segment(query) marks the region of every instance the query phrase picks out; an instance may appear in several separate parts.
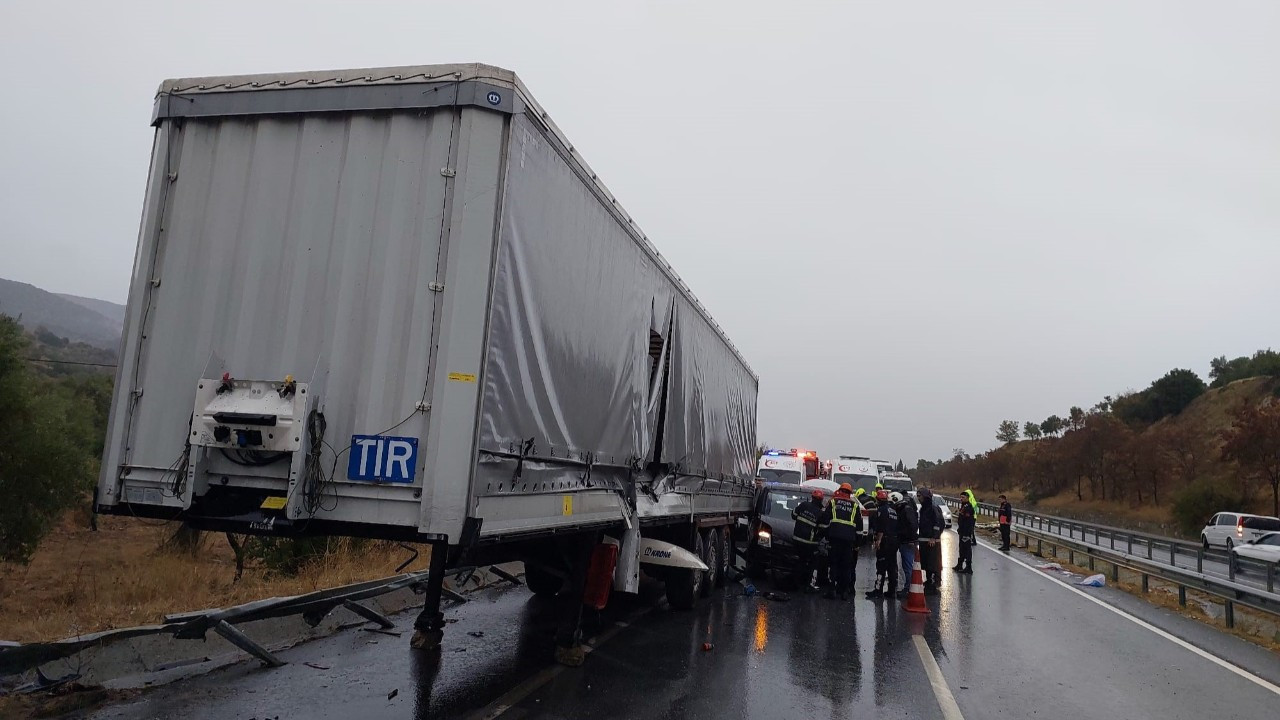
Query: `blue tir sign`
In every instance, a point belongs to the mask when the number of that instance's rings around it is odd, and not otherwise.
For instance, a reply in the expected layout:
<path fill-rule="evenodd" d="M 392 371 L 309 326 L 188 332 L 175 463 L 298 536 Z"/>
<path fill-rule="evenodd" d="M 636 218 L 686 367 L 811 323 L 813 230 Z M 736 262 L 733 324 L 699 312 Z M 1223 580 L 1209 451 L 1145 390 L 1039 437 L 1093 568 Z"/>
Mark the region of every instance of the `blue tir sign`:
<path fill-rule="evenodd" d="M 347 478 L 351 480 L 393 483 L 413 483 L 416 471 L 418 444 L 417 438 L 364 435 L 353 435 L 349 455 Z"/>

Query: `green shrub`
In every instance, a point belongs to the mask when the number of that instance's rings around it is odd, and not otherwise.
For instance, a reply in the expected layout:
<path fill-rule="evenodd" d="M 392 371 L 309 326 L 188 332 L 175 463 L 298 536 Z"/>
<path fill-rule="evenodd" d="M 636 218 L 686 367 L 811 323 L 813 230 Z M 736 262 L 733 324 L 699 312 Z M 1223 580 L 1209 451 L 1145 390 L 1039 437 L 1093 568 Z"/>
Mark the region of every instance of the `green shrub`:
<path fill-rule="evenodd" d="M 26 359 L 29 343 L 15 319 L 0 314 L 0 437 L 5 438 L 0 444 L 0 559 L 25 563 L 61 513 L 83 497 L 92 486 L 98 460 L 85 447 L 93 442 L 92 422 L 71 389 L 33 375 Z"/>
<path fill-rule="evenodd" d="M 1172 515 L 1179 528 L 1188 535 L 1198 535 L 1210 518 L 1215 514 L 1222 511 L 1237 511 L 1247 507 L 1249 499 L 1241 490 L 1219 483 L 1201 481 L 1183 488 L 1174 494 L 1172 509 Z"/>

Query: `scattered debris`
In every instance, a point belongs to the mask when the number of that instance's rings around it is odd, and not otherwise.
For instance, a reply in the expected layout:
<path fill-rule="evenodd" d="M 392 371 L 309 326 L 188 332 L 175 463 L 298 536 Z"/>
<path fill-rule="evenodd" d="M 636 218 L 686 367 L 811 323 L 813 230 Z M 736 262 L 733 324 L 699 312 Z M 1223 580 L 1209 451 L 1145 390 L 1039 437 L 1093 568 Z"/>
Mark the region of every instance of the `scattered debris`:
<path fill-rule="evenodd" d="M 765 599 L 782 602 L 789 601 L 790 597 L 785 593 L 773 591 L 769 591 L 764 594 Z"/>
<path fill-rule="evenodd" d="M 379 628 L 362 628 L 362 630 L 366 632 L 377 633 L 394 637 L 400 637 L 403 633 L 400 631 L 392 631 Z"/>
<path fill-rule="evenodd" d="M 713 644 L 709 642 L 704 642 L 702 646 L 702 651 L 709 651 L 713 649 Z"/>
<path fill-rule="evenodd" d="M 314 669 L 321 670 L 328 670 L 332 667 L 312 662 L 304 662 L 303 664 Z"/>
<path fill-rule="evenodd" d="M 1079 585 L 1091 587 L 1103 587 L 1105 584 L 1105 576 L 1102 574 L 1096 574 L 1088 577 L 1078 583 Z"/>
<path fill-rule="evenodd" d="M 1047 563 L 1047 564 L 1035 566 L 1040 570 L 1047 571 L 1056 571 L 1061 572 L 1065 570 L 1060 564 L 1056 563 Z"/>
<path fill-rule="evenodd" d="M 477 638 L 480 638 L 484 636 L 484 631 L 469 631 L 467 634 L 470 636 Z"/>
<path fill-rule="evenodd" d="M 387 696 L 388 701 L 389 700 L 394 699 L 398 694 L 398 689 L 393 689 Z"/>
<path fill-rule="evenodd" d="M 748 583 L 743 588 L 744 596 L 753 596 L 756 594 L 757 590 L 754 584 Z"/>

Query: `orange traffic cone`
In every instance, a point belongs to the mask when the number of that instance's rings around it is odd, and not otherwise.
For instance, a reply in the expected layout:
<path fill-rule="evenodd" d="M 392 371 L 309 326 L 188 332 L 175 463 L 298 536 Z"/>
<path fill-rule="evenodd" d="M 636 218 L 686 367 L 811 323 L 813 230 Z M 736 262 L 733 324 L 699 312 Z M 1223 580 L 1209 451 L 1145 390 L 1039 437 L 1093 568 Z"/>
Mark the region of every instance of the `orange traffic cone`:
<path fill-rule="evenodd" d="M 921 556 L 919 544 L 917 544 L 915 559 L 908 596 L 903 606 L 907 612 L 926 614 L 932 614 L 926 604 L 923 588 L 923 576 L 921 568 Z"/>

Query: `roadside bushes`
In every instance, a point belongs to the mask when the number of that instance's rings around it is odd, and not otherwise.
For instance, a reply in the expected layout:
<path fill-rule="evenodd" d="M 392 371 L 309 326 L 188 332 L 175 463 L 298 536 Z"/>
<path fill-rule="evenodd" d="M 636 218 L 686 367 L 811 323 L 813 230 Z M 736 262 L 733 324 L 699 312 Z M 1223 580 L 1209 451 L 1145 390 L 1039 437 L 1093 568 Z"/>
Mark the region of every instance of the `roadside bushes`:
<path fill-rule="evenodd" d="M 1224 510 L 1233 510 L 1248 506 L 1249 498 L 1238 489 L 1218 483 L 1200 481 L 1187 486 L 1175 493 L 1172 509 L 1173 518 L 1179 528 L 1189 536 L 1196 536 L 1214 514 Z"/>
<path fill-rule="evenodd" d="M 98 463 L 93 451 L 101 452 L 101 440 L 96 437 L 89 402 L 73 387 L 36 376 L 28 365 L 27 354 L 30 344 L 15 319 L 0 314 L 0 436 L 6 440 L 0 443 L 0 560 L 27 563 L 39 543 L 61 513 L 86 496 L 93 483 Z M 102 388 L 92 386 L 94 394 Z"/>

